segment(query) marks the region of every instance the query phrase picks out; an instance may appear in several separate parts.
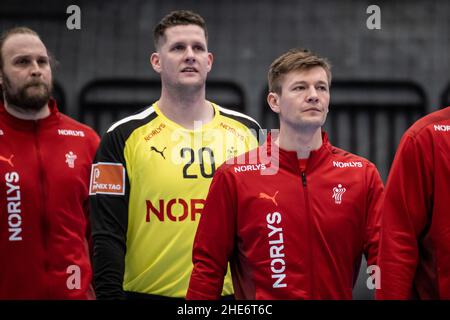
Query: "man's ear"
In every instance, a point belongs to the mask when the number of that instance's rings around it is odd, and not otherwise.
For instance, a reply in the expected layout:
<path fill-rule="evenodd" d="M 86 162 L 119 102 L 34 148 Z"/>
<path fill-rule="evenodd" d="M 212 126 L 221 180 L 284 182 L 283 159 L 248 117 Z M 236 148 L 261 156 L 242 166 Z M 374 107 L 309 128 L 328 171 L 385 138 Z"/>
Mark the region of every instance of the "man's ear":
<path fill-rule="evenodd" d="M 212 67 L 214 58 L 212 53 L 210 52 L 208 52 L 208 60 L 207 71 L 210 72 Z"/>
<path fill-rule="evenodd" d="M 159 54 L 158 52 L 155 52 L 151 54 L 150 58 L 150 62 L 152 66 L 155 71 L 155 72 L 160 73 L 161 71 L 161 65 L 160 61 Z"/>
<path fill-rule="evenodd" d="M 279 106 L 280 97 L 277 93 L 273 92 L 269 92 L 268 96 L 267 97 L 267 101 L 269 105 L 272 110 L 273 111 L 278 114 L 280 113 L 280 104 Z"/>

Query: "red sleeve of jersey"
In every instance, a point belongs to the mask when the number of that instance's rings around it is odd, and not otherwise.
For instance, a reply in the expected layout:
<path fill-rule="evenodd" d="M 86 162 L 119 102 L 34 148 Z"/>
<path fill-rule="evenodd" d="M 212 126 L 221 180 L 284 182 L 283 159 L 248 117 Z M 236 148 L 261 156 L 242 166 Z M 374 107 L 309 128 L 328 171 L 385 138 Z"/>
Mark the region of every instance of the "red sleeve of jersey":
<path fill-rule="evenodd" d="M 200 300 L 219 299 L 222 291 L 224 278 L 234 247 L 236 207 L 236 188 L 230 176 L 228 178 L 222 166 L 215 174 L 206 200 L 205 206 L 199 224 L 194 242 L 193 251 L 193 260 L 194 268 L 190 280 L 189 287 L 186 298 L 190 300 Z"/>
<path fill-rule="evenodd" d="M 364 252 L 368 266 L 375 265 L 377 264 L 378 249 L 379 245 L 381 221 L 381 208 L 383 193 L 383 183 L 376 167 L 371 163 L 370 163 L 367 180 L 368 189 L 367 192 L 367 212 L 365 236 L 364 247 Z"/>
<path fill-rule="evenodd" d="M 411 297 L 412 285 L 418 261 L 418 247 L 417 238 L 426 225 L 427 217 L 431 204 L 431 193 L 433 182 L 432 154 L 422 149 L 422 144 L 429 145 L 425 135 L 412 137 L 408 133 L 402 139 L 392 166 L 386 187 L 384 203 L 382 209 L 382 227 L 378 261 L 381 271 L 381 287 L 376 293 L 376 299 L 407 299 Z"/>

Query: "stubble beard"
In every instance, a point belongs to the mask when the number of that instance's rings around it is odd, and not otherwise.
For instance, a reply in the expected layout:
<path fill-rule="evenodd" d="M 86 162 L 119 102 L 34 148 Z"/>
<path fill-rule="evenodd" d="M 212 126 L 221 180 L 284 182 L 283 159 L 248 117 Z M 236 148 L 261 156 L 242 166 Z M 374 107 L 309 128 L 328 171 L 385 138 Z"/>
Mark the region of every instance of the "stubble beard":
<path fill-rule="evenodd" d="M 293 120 L 295 121 L 285 119 L 284 121 L 286 125 L 287 125 L 296 131 L 303 132 L 313 132 L 317 130 L 318 129 L 323 127 L 326 121 L 326 115 L 319 119 L 299 119 Z"/>

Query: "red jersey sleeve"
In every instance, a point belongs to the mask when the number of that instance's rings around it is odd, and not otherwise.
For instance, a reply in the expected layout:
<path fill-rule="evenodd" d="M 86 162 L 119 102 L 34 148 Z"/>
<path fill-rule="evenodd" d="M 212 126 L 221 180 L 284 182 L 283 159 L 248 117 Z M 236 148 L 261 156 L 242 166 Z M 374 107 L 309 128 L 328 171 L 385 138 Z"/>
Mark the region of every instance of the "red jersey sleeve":
<path fill-rule="evenodd" d="M 377 260 L 380 236 L 381 220 L 381 208 L 383 193 L 383 183 L 378 171 L 374 165 L 370 163 L 368 172 L 367 183 L 368 187 L 366 198 L 367 196 L 367 212 L 364 247 L 364 252 L 368 267 L 369 266 L 377 264 Z"/>
<path fill-rule="evenodd" d="M 200 300 L 219 299 L 222 291 L 224 277 L 227 271 L 228 262 L 230 259 L 234 248 L 236 205 L 236 188 L 230 175 L 228 176 L 223 166 L 215 173 L 207 198 L 205 205 L 199 224 L 194 242 L 193 251 L 193 262 L 194 266 L 186 298 L 189 300 Z"/>
<path fill-rule="evenodd" d="M 426 134 L 421 136 L 413 136 L 407 133 L 402 139 L 391 169 L 386 188 L 382 211 L 382 228 L 379 255 L 379 264 L 381 271 L 381 289 L 377 290 L 376 299 L 407 299 L 411 297 L 412 285 L 418 262 L 418 245 L 417 238 L 425 227 L 429 210 L 431 205 L 431 193 L 433 181 L 432 155 L 421 148 L 423 142 L 418 139 L 426 139 Z"/>

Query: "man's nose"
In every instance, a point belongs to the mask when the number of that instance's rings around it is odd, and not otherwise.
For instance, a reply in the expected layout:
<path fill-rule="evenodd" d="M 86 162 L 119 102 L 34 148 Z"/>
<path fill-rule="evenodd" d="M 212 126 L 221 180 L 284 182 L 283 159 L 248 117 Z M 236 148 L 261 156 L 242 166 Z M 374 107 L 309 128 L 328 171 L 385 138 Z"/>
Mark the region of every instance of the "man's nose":
<path fill-rule="evenodd" d="M 307 98 L 307 102 L 312 103 L 317 103 L 319 100 L 317 92 L 317 90 L 313 87 L 309 89 Z"/>
<path fill-rule="evenodd" d="M 191 46 L 187 46 L 186 50 L 186 54 L 185 56 L 186 62 L 192 63 L 195 62 L 195 56 L 193 48 Z"/>
<path fill-rule="evenodd" d="M 31 64 L 31 75 L 34 76 L 40 76 L 42 74 L 41 69 L 37 61 L 33 61 Z"/>

